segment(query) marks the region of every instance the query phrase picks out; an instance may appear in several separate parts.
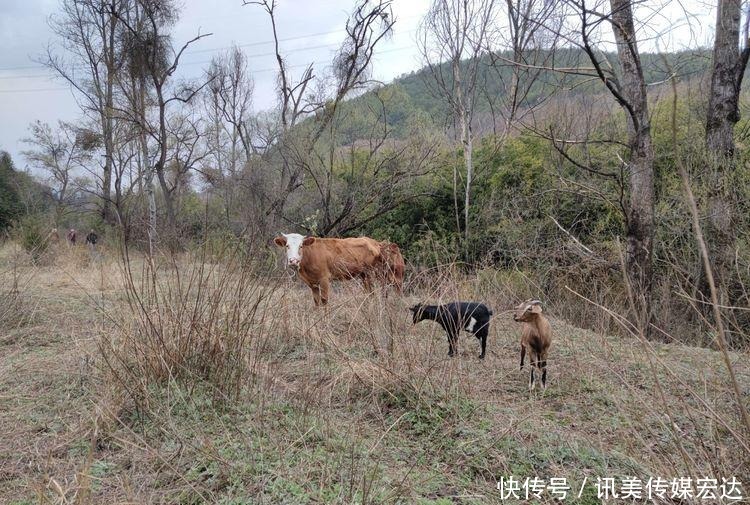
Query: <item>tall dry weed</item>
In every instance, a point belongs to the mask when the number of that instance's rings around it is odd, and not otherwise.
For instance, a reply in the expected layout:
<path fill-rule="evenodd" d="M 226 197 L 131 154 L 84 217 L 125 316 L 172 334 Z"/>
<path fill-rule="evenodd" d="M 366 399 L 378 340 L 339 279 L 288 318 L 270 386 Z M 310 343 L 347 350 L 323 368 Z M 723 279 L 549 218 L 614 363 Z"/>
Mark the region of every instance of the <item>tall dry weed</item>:
<path fill-rule="evenodd" d="M 159 258 L 132 257 L 126 249 L 121 265 L 125 300 L 124 307 L 107 315 L 113 326 L 112 331 L 103 333 L 100 343 L 100 351 L 109 372 L 117 385 L 127 392 L 137 406 L 147 406 L 152 394 L 159 385 L 176 384 L 189 391 L 202 384 L 210 384 L 214 400 L 222 402 L 237 399 L 258 363 L 258 351 L 263 348 L 265 338 L 273 332 L 278 320 L 271 317 L 278 282 L 264 272 L 262 266 L 245 261 L 241 255 L 235 254 L 220 263 L 209 262 L 204 248 L 196 252 Z"/>

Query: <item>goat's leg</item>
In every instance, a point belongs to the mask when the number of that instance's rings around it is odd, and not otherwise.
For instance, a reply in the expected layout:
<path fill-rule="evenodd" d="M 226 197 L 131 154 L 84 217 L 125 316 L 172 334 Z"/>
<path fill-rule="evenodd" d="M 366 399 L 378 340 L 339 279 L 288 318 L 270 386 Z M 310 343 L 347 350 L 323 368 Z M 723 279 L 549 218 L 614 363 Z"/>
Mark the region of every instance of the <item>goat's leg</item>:
<path fill-rule="evenodd" d="M 539 363 L 540 366 L 542 371 L 542 389 L 546 389 L 547 366 L 546 357 L 546 353 L 541 356 Z"/>
<path fill-rule="evenodd" d="M 481 352 L 479 358 L 484 359 L 485 357 L 488 332 L 487 326 L 486 325 L 478 331 L 477 336 L 480 340 L 481 346 Z"/>
<path fill-rule="evenodd" d="M 521 353 L 520 370 L 523 370 L 524 364 L 524 360 L 526 352 L 526 348 L 524 344 L 521 344 Z"/>
<path fill-rule="evenodd" d="M 540 354 L 532 348 L 529 352 L 530 354 L 530 380 L 529 387 L 531 391 L 536 387 L 535 380 L 534 368 L 540 369 Z"/>
<path fill-rule="evenodd" d="M 458 337 L 457 333 L 451 332 L 453 331 L 448 330 L 447 335 L 448 335 L 449 351 L 448 356 L 454 356 L 457 352 L 457 343 Z"/>

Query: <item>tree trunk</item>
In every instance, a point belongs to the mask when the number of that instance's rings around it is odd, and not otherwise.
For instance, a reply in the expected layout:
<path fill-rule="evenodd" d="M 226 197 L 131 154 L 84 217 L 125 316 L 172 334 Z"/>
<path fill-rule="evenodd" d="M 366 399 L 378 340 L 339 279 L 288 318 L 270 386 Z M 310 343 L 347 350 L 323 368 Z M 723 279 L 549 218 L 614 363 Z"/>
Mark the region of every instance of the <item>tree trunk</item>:
<path fill-rule="evenodd" d="M 468 242 L 470 227 L 470 213 L 469 215 L 471 200 L 471 186 L 473 178 L 473 157 L 472 134 L 471 129 L 470 120 L 465 113 L 461 120 L 462 126 L 462 140 L 464 156 L 464 161 L 466 169 L 466 182 L 465 191 L 464 214 L 465 240 Z"/>
<path fill-rule="evenodd" d="M 713 54 L 712 75 L 707 115 L 706 134 L 707 147 L 712 154 L 724 158 L 732 158 L 734 154 L 733 130 L 740 117 L 738 104 L 741 84 L 747 57 L 739 48 L 739 41 L 742 0 L 720 0 L 717 12 L 715 42 Z"/>
<path fill-rule="evenodd" d="M 107 100 L 106 111 L 103 115 L 103 120 L 104 126 L 103 130 L 105 153 L 105 162 L 103 170 L 102 189 L 102 200 L 101 217 L 104 222 L 109 224 L 113 222 L 111 207 L 111 192 L 113 157 L 114 150 L 113 145 L 113 123 L 111 114 L 112 108 L 112 94 L 110 88 L 107 93 Z"/>
<path fill-rule="evenodd" d="M 706 136 L 708 179 L 708 188 L 706 241 L 721 304 L 727 304 L 732 262 L 734 258 L 735 242 L 733 217 L 734 203 L 731 187 L 731 179 L 734 168 L 734 128 L 740 117 L 738 105 L 742 79 L 747 62 L 747 49 L 740 51 L 741 0 L 720 0 L 718 4 L 710 90 L 706 126 Z M 699 287 L 706 300 L 710 299 L 704 271 Z"/>
<path fill-rule="evenodd" d="M 460 65 L 460 60 L 456 58 L 452 61 L 453 83 L 455 98 L 455 111 L 460 123 L 460 140 L 463 152 L 466 174 L 464 208 L 464 240 L 467 241 L 469 236 L 469 218 L 471 187 L 473 173 L 471 135 L 471 130 L 469 110 L 465 101 Z"/>
<path fill-rule="evenodd" d="M 162 87 L 163 83 L 155 82 L 155 89 L 158 102 L 159 112 L 159 156 L 158 161 L 153 165 L 163 194 L 167 220 L 168 238 L 170 247 L 175 247 L 177 236 L 176 229 L 176 216 L 174 206 L 174 196 L 172 191 L 167 180 L 166 171 L 168 139 L 166 112 L 166 102 L 163 96 L 163 91 Z"/>
<path fill-rule="evenodd" d="M 140 148 L 142 161 L 142 167 L 145 172 L 145 190 L 147 197 L 148 217 L 147 234 L 149 255 L 153 257 L 154 249 L 154 243 L 157 237 L 156 224 L 157 220 L 153 178 L 154 172 L 149 159 L 146 135 L 146 85 L 144 77 L 140 77 L 138 81 L 138 91 L 139 101 L 138 106 L 139 120 L 141 124 L 139 135 Z"/>
<path fill-rule="evenodd" d="M 101 216 L 104 222 L 110 224 L 114 222 L 111 210 L 111 189 L 114 154 L 113 111 L 113 95 L 115 67 L 115 47 L 116 23 L 115 6 L 111 5 L 109 19 L 109 38 L 104 36 L 106 65 L 106 76 L 104 108 L 102 112 L 105 159 L 102 184 L 102 207 Z"/>
<path fill-rule="evenodd" d="M 649 335 L 648 325 L 651 320 L 651 299 L 653 268 L 654 207 L 653 152 L 650 133 L 647 131 L 638 133 L 631 138 L 631 148 L 629 180 L 630 192 L 626 234 L 627 240 L 627 272 L 643 328 Z"/>
<path fill-rule="evenodd" d="M 627 245 L 626 268 L 633 295 L 636 314 L 639 324 L 645 335 L 650 335 L 650 325 L 652 317 L 651 298 L 653 267 L 652 253 L 654 230 L 654 171 L 653 166 L 654 156 L 650 128 L 645 81 L 638 51 L 630 0 L 611 0 L 612 20 L 619 61 L 622 67 L 621 90 L 626 102 L 625 108 L 628 115 L 629 146 L 630 150 L 629 173 L 630 198 L 627 213 Z"/>

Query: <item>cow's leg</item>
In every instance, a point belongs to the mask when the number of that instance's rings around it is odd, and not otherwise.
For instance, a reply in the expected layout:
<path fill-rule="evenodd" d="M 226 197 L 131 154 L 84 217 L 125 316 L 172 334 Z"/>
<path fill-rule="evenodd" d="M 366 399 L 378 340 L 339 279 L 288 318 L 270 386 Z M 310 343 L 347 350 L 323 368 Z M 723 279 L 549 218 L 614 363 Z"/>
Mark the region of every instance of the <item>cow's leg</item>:
<path fill-rule="evenodd" d="M 389 288 L 391 284 L 391 279 L 390 270 L 386 266 L 386 271 L 382 274 L 381 280 L 382 290 L 384 298 L 388 299 L 388 294 Z"/>
<path fill-rule="evenodd" d="M 387 270 L 385 278 L 384 276 L 383 287 L 386 299 L 389 293 L 390 288 L 393 288 L 397 295 L 402 296 L 402 282 L 400 282 L 396 271 L 392 268 L 388 266 Z"/>
<path fill-rule="evenodd" d="M 372 294 L 373 290 L 373 286 L 372 281 L 371 274 L 367 273 L 364 273 L 361 275 L 364 288 L 366 293 L 371 294 Z"/>
<path fill-rule="evenodd" d="M 330 279 L 322 279 L 319 284 L 320 296 L 320 301 L 323 306 L 327 305 L 329 296 L 330 286 Z"/>
<path fill-rule="evenodd" d="M 403 296 L 403 272 L 398 269 L 394 268 L 390 270 L 391 276 L 391 284 L 393 288 L 396 292 L 398 296 Z"/>
<path fill-rule="evenodd" d="M 313 297 L 314 301 L 316 307 L 320 305 L 321 303 L 320 286 L 317 284 L 310 284 L 309 286 L 312 292 Z"/>

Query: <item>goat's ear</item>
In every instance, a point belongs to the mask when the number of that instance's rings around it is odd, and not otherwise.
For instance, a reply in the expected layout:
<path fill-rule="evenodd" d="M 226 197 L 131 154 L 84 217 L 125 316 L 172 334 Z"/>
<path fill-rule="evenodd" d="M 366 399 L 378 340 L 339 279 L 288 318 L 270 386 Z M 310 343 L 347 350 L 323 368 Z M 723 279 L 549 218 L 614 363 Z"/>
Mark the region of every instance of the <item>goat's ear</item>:
<path fill-rule="evenodd" d="M 315 237 L 308 236 L 303 239 L 302 245 L 308 246 L 312 244 L 315 240 Z"/>
<path fill-rule="evenodd" d="M 285 237 L 283 236 L 278 236 L 274 238 L 274 240 L 275 244 L 280 247 L 285 247 L 287 243 L 287 241 Z"/>
<path fill-rule="evenodd" d="M 411 312 L 415 312 L 419 309 L 419 305 L 416 305 L 412 307 L 409 307 L 409 309 Z"/>

